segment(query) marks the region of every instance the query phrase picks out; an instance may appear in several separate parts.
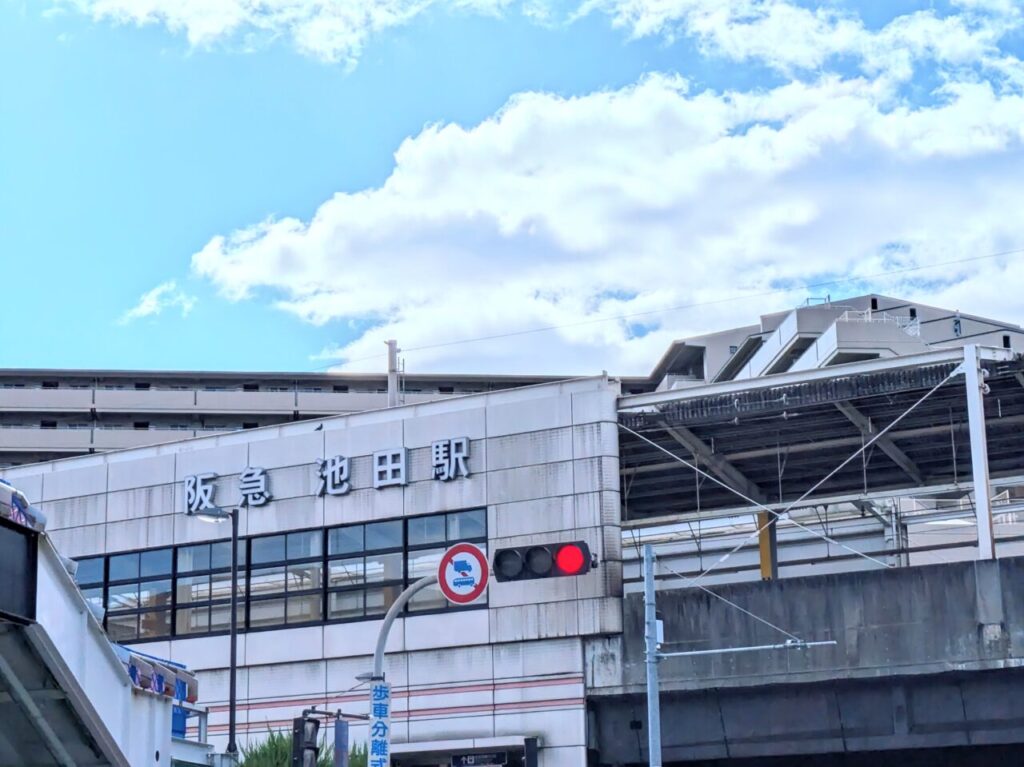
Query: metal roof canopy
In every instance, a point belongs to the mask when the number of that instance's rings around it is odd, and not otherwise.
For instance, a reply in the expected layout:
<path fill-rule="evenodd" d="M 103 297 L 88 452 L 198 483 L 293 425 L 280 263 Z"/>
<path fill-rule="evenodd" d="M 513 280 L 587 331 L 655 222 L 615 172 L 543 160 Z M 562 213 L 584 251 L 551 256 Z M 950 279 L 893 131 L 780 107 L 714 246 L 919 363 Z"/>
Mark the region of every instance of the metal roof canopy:
<path fill-rule="evenodd" d="M 964 349 L 954 348 L 917 355 L 855 363 L 841 366 L 620 398 L 619 423 L 701 468 L 759 503 L 786 503 L 796 499 L 902 414 L 964 361 Z M 887 434 L 815 491 L 807 501 L 821 497 L 971 481 L 971 457 L 964 377 L 955 375 L 909 413 Z M 638 520 L 738 506 L 738 495 L 704 478 L 627 431 L 620 429 L 621 484 L 624 520 Z M 1024 421 L 1024 360 L 1007 349 L 980 349 L 989 373 L 985 407 L 991 477 L 1024 473 L 1024 455 L 1017 435 Z"/>

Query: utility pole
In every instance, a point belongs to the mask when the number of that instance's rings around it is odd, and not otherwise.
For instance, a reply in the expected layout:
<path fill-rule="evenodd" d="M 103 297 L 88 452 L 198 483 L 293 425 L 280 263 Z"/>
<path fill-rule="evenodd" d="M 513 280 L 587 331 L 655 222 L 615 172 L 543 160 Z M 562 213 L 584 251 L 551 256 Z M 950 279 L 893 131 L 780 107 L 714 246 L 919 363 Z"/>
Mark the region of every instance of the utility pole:
<path fill-rule="evenodd" d="M 664 637 L 661 623 L 657 617 L 653 545 L 645 544 L 643 548 L 643 564 L 645 627 L 645 650 L 649 767 L 662 767 L 662 752 L 660 706 L 660 693 L 658 664 L 662 659 L 776 650 L 800 650 L 812 647 L 833 646 L 838 643 L 834 640 L 807 642 L 791 635 L 789 640 L 776 644 L 664 653 L 659 650 Z"/>
<path fill-rule="evenodd" d="M 647 697 L 649 767 L 661 767 L 662 763 L 660 707 L 660 693 L 658 671 L 659 656 L 658 651 L 658 627 L 655 597 L 654 562 L 653 546 L 645 543 L 643 551 L 644 584 L 645 632 L 645 653 Z"/>
<path fill-rule="evenodd" d="M 397 341 L 393 339 L 386 341 L 388 349 L 387 393 L 387 399 L 388 407 L 396 407 L 399 403 L 399 389 L 398 352 Z"/>

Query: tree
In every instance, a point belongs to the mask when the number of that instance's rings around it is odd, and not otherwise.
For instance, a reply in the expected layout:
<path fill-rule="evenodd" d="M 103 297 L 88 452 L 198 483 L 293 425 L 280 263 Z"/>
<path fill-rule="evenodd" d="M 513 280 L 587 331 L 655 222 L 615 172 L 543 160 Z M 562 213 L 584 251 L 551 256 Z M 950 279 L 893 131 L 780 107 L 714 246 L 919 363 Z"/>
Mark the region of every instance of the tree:
<path fill-rule="evenodd" d="M 246 746 L 242 746 L 240 767 L 290 767 L 292 744 L 291 737 L 279 730 L 268 729 L 268 736 L 264 741 Z M 354 744 L 350 750 L 349 761 L 350 767 L 367 767 L 367 745 Z M 333 767 L 333 745 L 324 743 L 318 756 L 318 767 Z"/>

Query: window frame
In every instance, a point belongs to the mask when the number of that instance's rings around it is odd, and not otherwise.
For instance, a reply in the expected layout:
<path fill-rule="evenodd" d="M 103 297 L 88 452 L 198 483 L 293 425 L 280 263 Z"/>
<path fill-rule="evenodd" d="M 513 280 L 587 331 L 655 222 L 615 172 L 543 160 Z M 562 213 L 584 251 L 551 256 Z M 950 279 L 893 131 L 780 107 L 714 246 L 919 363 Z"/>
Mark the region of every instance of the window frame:
<path fill-rule="evenodd" d="M 488 543 L 487 506 L 474 507 L 356 523 L 279 531 L 239 538 L 238 631 L 244 633 L 379 620 L 401 592 L 415 580 L 410 573 L 410 559 L 419 552 L 448 548 L 456 542 L 463 541 L 481 546 L 486 554 Z M 84 561 L 101 560 L 101 580 L 76 581 L 82 591 L 98 591 L 104 610 L 102 625 L 108 631 L 112 622 L 129 615 L 135 615 L 136 633 L 134 638 L 110 638 L 118 643 L 130 644 L 230 634 L 229 628 L 214 628 L 213 610 L 230 604 L 230 586 L 226 597 L 216 598 L 215 584 L 226 576 L 230 580 L 230 562 L 216 562 L 215 546 L 226 544 L 230 554 L 230 538 L 220 538 L 165 546 L 136 549 L 82 557 Z M 112 588 L 133 584 L 140 590 L 143 583 L 165 580 L 171 584 L 167 603 L 159 606 L 112 610 L 106 607 Z M 444 540 L 410 544 L 410 526 L 432 517 L 443 518 Z M 400 557 L 400 576 L 368 581 L 366 564 L 374 557 L 396 554 Z M 354 585 L 331 586 L 331 564 L 340 560 L 361 559 L 360 581 Z M 283 568 L 283 590 L 254 595 L 252 590 L 254 570 Z M 370 525 L 398 523 L 400 531 L 399 540 L 392 545 L 366 548 L 366 530 Z M 482 533 L 471 538 L 451 538 L 451 519 L 458 515 L 475 512 L 481 515 Z M 357 528 L 362 528 L 362 546 L 357 550 L 331 554 L 330 544 L 333 531 Z M 284 603 L 284 622 L 263 625 L 253 624 L 253 604 L 278 600 Z M 258 541 L 278 536 L 284 538 L 284 558 L 253 563 L 253 548 Z M 406 604 L 403 616 L 437 614 L 462 610 L 487 609 L 488 601 L 486 596 L 470 605 L 445 604 L 417 610 L 415 604 Z M 362 594 L 360 613 L 338 617 L 330 616 L 332 594 Z M 291 568 L 311 563 L 319 568 L 319 586 L 291 589 Z M 143 576 L 142 558 L 145 554 L 159 551 L 170 551 L 170 573 Z M 319 532 L 320 540 L 314 553 L 289 558 L 289 536 Z M 138 572 L 133 578 L 110 579 L 111 559 L 126 555 L 138 556 Z M 318 596 L 319 618 L 288 621 L 292 598 L 297 602 Z M 169 634 L 141 636 L 142 615 L 166 614 Z M 180 600 L 179 591 L 187 578 L 206 578 L 206 597 L 193 601 Z M 179 631 L 179 616 L 186 611 L 205 611 L 205 630 Z M 181 563 L 183 552 L 199 547 L 207 549 L 203 567 L 184 569 Z M 370 593 L 385 590 L 385 597 L 382 608 L 367 606 Z"/>

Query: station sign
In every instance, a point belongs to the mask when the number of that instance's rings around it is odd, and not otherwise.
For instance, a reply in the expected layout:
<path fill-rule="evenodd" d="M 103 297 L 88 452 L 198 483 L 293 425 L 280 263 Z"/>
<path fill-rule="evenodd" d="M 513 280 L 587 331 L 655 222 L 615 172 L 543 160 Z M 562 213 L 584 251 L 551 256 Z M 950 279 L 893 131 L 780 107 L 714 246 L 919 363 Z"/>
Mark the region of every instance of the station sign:
<path fill-rule="evenodd" d="M 453 754 L 450 761 L 451 767 L 501 767 L 508 764 L 508 752 L 492 752 L 490 753 L 475 753 Z"/>
<path fill-rule="evenodd" d="M 476 545 L 465 543 L 458 543 L 447 550 L 440 560 L 437 575 L 438 583 L 443 594 L 452 604 L 463 605 L 469 604 L 479 598 L 485 591 L 488 581 L 488 564 L 486 556 Z"/>

